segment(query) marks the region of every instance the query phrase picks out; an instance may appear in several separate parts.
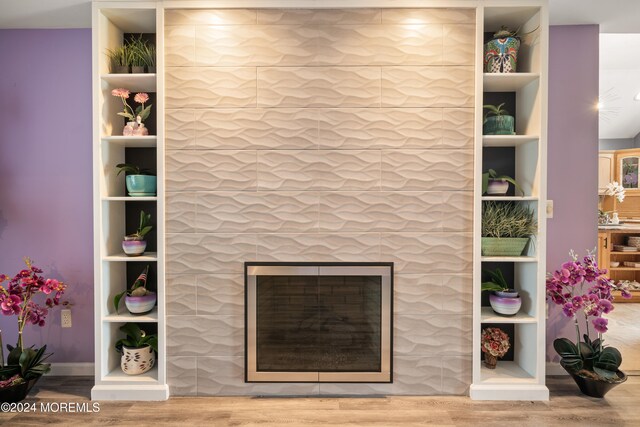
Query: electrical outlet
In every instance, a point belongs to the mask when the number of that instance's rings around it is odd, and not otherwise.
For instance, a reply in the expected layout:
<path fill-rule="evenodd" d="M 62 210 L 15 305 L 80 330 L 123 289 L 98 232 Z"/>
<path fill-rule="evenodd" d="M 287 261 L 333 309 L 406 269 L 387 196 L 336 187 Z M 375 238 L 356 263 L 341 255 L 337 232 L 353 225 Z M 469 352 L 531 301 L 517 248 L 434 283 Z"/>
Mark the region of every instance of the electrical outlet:
<path fill-rule="evenodd" d="M 62 328 L 70 328 L 72 327 L 72 323 L 71 310 L 69 309 L 64 309 L 62 310 L 61 311 L 61 324 Z"/>
<path fill-rule="evenodd" d="M 546 210 L 547 218 L 549 219 L 553 218 L 554 211 L 554 207 L 553 200 L 547 200 Z"/>

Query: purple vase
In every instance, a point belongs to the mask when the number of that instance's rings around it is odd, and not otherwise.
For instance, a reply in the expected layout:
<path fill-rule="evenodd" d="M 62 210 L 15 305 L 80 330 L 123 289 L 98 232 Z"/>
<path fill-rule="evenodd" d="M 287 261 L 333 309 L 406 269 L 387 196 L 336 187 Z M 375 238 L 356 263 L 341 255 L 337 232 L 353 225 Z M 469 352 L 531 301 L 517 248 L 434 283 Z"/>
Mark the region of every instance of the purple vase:
<path fill-rule="evenodd" d="M 514 297 L 502 297 L 492 293 L 489 298 L 492 309 L 499 315 L 511 316 L 517 314 L 521 307 L 522 302 L 520 296 Z"/>

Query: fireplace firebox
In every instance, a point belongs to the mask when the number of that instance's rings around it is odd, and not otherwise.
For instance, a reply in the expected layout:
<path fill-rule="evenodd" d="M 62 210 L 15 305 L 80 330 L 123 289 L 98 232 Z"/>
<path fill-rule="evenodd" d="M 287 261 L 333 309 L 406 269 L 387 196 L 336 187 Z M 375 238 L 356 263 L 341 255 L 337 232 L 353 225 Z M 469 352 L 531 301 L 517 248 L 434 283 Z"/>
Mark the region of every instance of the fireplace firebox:
<path fill-rule="evenodd" d="M 392 383 L 392 321 L 393 263 L 275 263 L 245 262 L 245 382 L 365 382 Z"/>

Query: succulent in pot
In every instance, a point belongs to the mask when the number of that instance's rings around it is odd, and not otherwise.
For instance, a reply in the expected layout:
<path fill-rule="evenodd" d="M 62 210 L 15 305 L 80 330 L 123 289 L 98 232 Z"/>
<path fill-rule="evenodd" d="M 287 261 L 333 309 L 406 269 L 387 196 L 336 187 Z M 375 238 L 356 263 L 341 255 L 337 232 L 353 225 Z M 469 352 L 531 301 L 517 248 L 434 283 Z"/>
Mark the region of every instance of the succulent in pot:
<path fill-rule="evenodd" d="M 500 315 L 511 316 L 517 314 L 521 307 L 522 301 L 517 290 L 510 288 L 500 268 L 493 270 L 483 270 L 484 273 L 490 277 L 490 281 L 482 282 L 481 291 L 493 291 L 490 295 L 489 300 L 493 311 Z"/>
<path fill-rule="evenodd" d="M 144 239 L 145 235 L 151 231 L 153 227 L 150 223 L 151 218 L 151 214 L 146 213 L 142 210 L 140 213 L 140 222 L 137 230 L 135 233 L 124 236 L 124 239 L 122 245 L 123 250 L 127 256 L 139 256 L 143 254 L 146 248 L 146 242 Z"/>
<path fill-rule="evenodd" d="M 117 314 L 120 303 L 124 295 L 125 304 L 129 312 L 133 314 L 145 314 L 151 311 L 155 306 L 157 299 L 156 293 L 147 289 L 146 287 L 149 270 L 149 265 L 147 265 L 130 288 L 114 296 L 113 303 Z"/>
<path fill-rule="evenodd" d="M 513 116 L 509 115 L 509 112 L 505 109 L 503 107 L 505 103 L 502 103 L 497 106 L 491 104 L 483 105 L 483 109 L 487 110 L 484 116 L 483 125 L 483 135 L 515 135 L 515 120 Z"/>
<path fill-rule="evenodd" d="M 482 193 L 490 195 L 506 195 L 509 188 L 509 183 L 513 184 L 516 190 L 520 191 L 524 196 L 524 192 L 515 179 L 507 175 L 500 175 L 493 169 L 489 169 L 487 172 L 482 174 Z"/>
<path fill-rule="evenodd" d="M 122 163 L 115 165 L 118 170 L 117 176 L 124 172 L 126 175 L 125 181 L 128 194 L 133 197 L 148 197 L 155 196 L 157 188 L 157 178 L 149 169 L 141 168 L 137 165 L 126 163 Z"/>
<path fill-rule="evenodd" d="M 158 343 L 157 334 L 151 334 L 140 328 L 139 324 L 131 323 L 124 323 L 119 329 L 126 334 L 126 338 L 121 339 L 116 342 L 115 347 L 118 352 L 122 354 L 121 359 L 121 368 L 124 373 L 130 375 L 140 375 L 152 369 L 155 364 L 155 355 L 158 349 Z"/>
<path fill-rule="evenodd" d="M 516 202 L 494 201 L 484 201 L 482 211 L 481 252 L 482 256 L 518 256 L 522 255 L 531 237 L 535 236 L 537 231 L 537 222 L 534 211 L 524 204 Z"/>

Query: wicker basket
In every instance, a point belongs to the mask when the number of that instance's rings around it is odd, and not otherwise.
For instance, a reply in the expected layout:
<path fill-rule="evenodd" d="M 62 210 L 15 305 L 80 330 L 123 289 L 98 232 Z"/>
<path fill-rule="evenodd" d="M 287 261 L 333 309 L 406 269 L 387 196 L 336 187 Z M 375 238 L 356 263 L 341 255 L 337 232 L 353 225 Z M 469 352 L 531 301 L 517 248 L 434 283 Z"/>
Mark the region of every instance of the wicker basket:
<path fill-rule="evenodd" d="M 530 238 L 505 238 L 483 237 L 481 239 L 481 254 L 484 256 L 521 256 Z"/>

